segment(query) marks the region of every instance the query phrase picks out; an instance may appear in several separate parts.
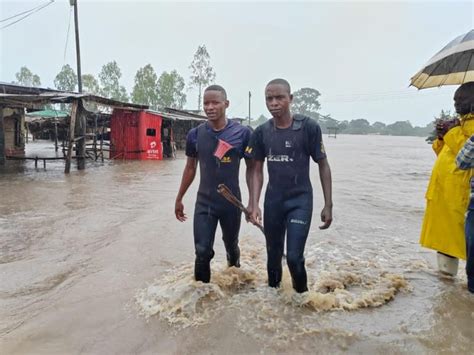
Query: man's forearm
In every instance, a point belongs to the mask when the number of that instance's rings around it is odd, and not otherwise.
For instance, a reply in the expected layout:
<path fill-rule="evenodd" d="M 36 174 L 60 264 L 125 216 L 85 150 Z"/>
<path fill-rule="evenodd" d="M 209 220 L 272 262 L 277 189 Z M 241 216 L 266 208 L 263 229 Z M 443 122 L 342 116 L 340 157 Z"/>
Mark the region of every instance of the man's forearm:
<path fill-rule="evenodd" d="M 252 201 L 250 201 L 252 194 L 252 179 L 253 169 L 254 165 L 251 160 L 246 160 L 246 182 L 248 190 L 249 196 L 249 203 Z"/>
<path fill-rule="evenodd" d="M 196 171 L 196 167 L 195 163 L 188 162 L 183 172 L 182 178 L 179 190 L 176 199 L 177 201 L 181 201 L 189 187 L 193 181 L 195 177 Z"/>
<path fill-rule="evenodd" d="M 333 203 L 332 202 L 332 181 L 331 172 L 329 164 L 326 162 L 319 165 L 319 167 L 320 179 L 324 197 L 325 202 L 325 206 L 332 207 Z"/>
<path fill-rule="evenodd" d="M 251 179 L 251 186 L 250 190 L 251 194 L 250 202 L 252 207 L 258 207 L 259 200 L 261 192 L 263 185 L 263 172 L 261 168 L 262 167 L 254 167 Z"/>

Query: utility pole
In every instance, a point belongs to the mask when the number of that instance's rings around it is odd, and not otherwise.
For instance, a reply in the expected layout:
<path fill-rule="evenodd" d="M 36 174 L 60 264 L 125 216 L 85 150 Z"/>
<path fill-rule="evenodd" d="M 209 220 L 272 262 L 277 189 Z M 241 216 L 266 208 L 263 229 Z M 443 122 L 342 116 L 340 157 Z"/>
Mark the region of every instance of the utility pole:
<path fill-rule="evenodd" d="M 76 121 L 73 126 L 72 113 L 71 118 L 70 129 L 73 130 L 78 131 L 79 135 L 76 145 L 76 151 L 77 167 L 79 171 L 85 169 L 86 141 L 86 128 L 87 122 L 81 99 L 77 99 L 73 105 L 77 109 L 74 113 L 77 117 Z M 69 0 L 71 6 L 74 6 L 75 35 L 76 43 L 76 57 L 77 65 L 78 87 L 78 92 L 82 94 L 82 80 L 81 69 L 80 46 L 79 38 L 78 15 L 78 9 L 77 0 Z M 70 145 L 70 150 L 72 150 L 71 143 Z M 70 163 L 70 156 L 69 158 L 69 165 Z"/>
<path fill-rule="evenodd" d="M 80 49 L 79 35 L 78 20 L 78 11 L 77 0 L 69 0 L 71 6 L 74 6 L 74 11 L 75 31 L 76 53 L 77 66 L 78 88 L 79 93 L 82 93 L 82 79 L 81 70 Z"/>
<path fill-rule="evenodd" d="M 249 96 L 249 100 L 248 115 L 248 123 L 250 127 L 251 123 L 251 93 L 250 90 L 248 94 Z"/>

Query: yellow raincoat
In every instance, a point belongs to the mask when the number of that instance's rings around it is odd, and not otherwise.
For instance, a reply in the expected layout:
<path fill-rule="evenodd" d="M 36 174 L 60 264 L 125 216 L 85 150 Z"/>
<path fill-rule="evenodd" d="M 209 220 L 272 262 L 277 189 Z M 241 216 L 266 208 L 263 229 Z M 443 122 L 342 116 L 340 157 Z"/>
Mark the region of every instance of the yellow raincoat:
<path fill-rule="evenodd" d="M 463 146 L 468 138 L 474 135 L 474 114 L 461 116 L 461 125 L 453 128 L 446 133 L 443 140 L 435 140 L 432 147 L 437 155 L 426 194 L 427 202 L 420 240 L 420 245 L 462 259 L 466 259 L 466 246 L 464 229 L 465 215 L 469 200 L 471 171 L 458 169 L 456 165 L 456 156 Z"/>

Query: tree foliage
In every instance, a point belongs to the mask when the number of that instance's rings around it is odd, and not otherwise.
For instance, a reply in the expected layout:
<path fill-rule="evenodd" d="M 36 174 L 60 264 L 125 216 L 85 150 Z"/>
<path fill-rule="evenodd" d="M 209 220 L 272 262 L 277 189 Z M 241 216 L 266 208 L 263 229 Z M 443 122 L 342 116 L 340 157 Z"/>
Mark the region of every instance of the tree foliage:
<path fill-rule="evenodd" d="M 190 86 L 198 88 L 198 110 L 202 109 L 201 108 L 201 104 L 202 92 L 203 88 L 211 83 L 215 80 L 216 75 L 210 63 L 210 56 L 204 44 L 203 46 L 198 46 L 198 48 L 194 55 L 194 58 L 190 66 L 192 73 L 190 80 Z"/>
<path fill-rule="evenodd" d="M 169 107 L 178 109 L 182 109 L 186 103 L 186 96 L 184 92 L 185 84 L 183 77 L 181 77 L 175 69 L 169 73 L 167 72 L 163 72 L 158 80 L 158 106 L 163 107 Z"/>
<path fill-rule="evenodd" d="M 37 87 L 41 86 L 41 83 L 40 78 L 38 75 L 34 74 L 25 66 L 24 66 L 20 68 L 20 71 L 15 74 L 16 80 L 14 83 L 25 86 L 33 87 Z"/>
<path fill-rule="evenodd" d="M 121 71 L 118 65 L 114 60 L 104 65 L 101 70 L 99 74 L 100 88 L 100 93 L 101 95 L 115 100 L 127 102 L 128 100 L 128 96 L 126 90 L 124 86 L 120 85 L 120 79 L 122 75 Z"/>
<path fill-rule="evenodd" d="M 56 76 L 54 80 L 54 84 L 56 88 L 56 89 L 64 91 L 75 91 L 75 89 L 77 85 L 77 75 L 69 64 L 65 64 L 61 69 L 61 70 Z"/>
<path fill-rule="evenodd" d="M 157 79 L 157 75 L 150 63 L 138 70 L 135 76 L 135 82 L 132 93 L 131 98 L 134 103 L 147 105 L 154 109 L 158 108 L 158 98 Z"/>
<path fill-rule="evenodd" d="M 313 88 L 303 88 L 293 93 L 292 112 L 302 114 L 313 118 L 317 120 L 319 119 L 318 111 L 320 110 L 321 106 L 318 99 L 320 95 L 319 91 Z"/>
<path fill-rule="evenodd" d="M 96 78 L 91 74 L 86 74 L 82 75 L 82 81 L 83 91 L 86 93 L 94 94 L 98 94 L 100 93 L 100 89 L 99 84 Z"/>

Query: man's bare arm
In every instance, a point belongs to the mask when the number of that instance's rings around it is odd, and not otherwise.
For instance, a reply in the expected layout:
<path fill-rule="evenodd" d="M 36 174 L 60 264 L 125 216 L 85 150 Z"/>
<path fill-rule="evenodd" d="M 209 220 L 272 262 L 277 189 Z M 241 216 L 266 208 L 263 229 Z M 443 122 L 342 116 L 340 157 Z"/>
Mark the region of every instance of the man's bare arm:
<path fill-rule="evenodd" d="M 197 158 L 188 157 L 186 163 L 183 173 L 181 182 L 179 190 L 176 198 L 175 205 L 175 215 L 178 220 L 182 222 L 186 220 L 187 218 L 184 212 L 184 206 L 182 200 L 186 192 L 193 181 L 195 177 L 197 168 Z"/>
<path fill-rule="evenodd" d="M 318 161 L 320 179 L 324 197 L 325 204 L 323 209 L 321 213 L 321 220 L 324 224 L 318 228 L 322 229 L 328 229 L 332 222 L 332 209 L 333 205 L 332 200 L 332 182 L 331 171 L 327 158 Z"/>

